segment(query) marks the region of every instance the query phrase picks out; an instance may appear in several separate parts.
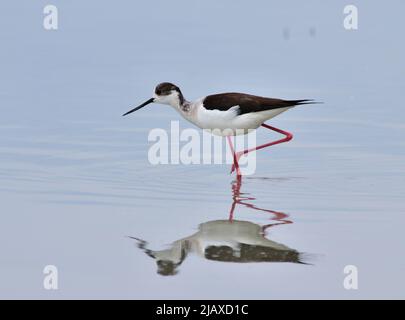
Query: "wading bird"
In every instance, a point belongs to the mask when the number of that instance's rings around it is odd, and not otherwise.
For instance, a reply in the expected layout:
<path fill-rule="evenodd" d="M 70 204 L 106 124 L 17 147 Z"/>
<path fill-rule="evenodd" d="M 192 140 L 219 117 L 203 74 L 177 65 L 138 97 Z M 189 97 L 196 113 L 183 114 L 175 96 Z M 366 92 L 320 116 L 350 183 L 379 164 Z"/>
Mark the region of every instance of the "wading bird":
<path fill-rule="evenodd" d="M 232 263 L 250 263 L 265 262 L 269 263 L 278 262 L 302 264 L 308 264 L 307 260 L 312 256 L 303 253 L 267 238 L 269 228 L 294 223 L 288 219 L 288 214 L 256 206 L 253 202 L 256 198 L 241 190 L 242 180 L 239 179 L 232 183 L 232 203 L 229 214 L 229 218 L 204 222 L 199 225 L 198 231 L 191 235 L 173 242 L 170 246 L 162 250 L 154 250 L 150 249 L 147 241 L 134 237 L 128 237 L 137 241 L 138 248 L 144 251 L 147 255 L 155 260 L 157 265 L 157 271 L 160 275 L 169 276 L 176 275 L 180 266 L 189 254 L 193 253 L 208 260 Z M 236 206 L 242 206 L 268 215 L 273 222 L 262 225 L 253 222 L 233 219 Z"/>
<path fill-rule="evenodd" d="M 204 129 L 208 129 L 214 134 L 226 136 L 232 152 L 234 161 L 232 166 L 231 173 L 236 169 L 238 178 L 242 177 L 238 161 L 240 157 L 250 152 L 255 151 L 278 144 L 290 141 L 293 136 L 291 133 L 271 126 L 264 123 L 266 121 L 276 116 L 289 109 L 299 105 L 317 103 L 312 100 L 307 99 L 295 100 L 286 100 L 264 97 L 241 93 L 224 93 L 205 96 L 192 102 L 185 99 L 179 87 L 169 82 L 159 83 L 155 89 L 154 96 L 135 108 L 122 115 L 127 115 L 142 108 L 151 103 L 156 103 L 170 105 L 186 119 L 200 128 Z M 234 150 L 232 139 L 231 137 L 240 134 L 246 134 L 260 126 L 272 130 L 285 136 L 284 138 L 238 152 Z"/>

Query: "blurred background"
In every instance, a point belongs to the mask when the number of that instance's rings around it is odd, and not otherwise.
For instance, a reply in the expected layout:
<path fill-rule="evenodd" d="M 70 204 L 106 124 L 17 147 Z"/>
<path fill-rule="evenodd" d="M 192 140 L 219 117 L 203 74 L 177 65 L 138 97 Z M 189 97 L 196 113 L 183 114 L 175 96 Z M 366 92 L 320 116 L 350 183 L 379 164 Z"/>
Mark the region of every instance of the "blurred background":
<path fill-rule="evenodd" d="M 149 299 L 203 298 L 214 299 L 341 298 L 404 298 L 404 208 L 405 148 L 404 99 L 404 2 L 336 1 L 170 1 L 45 1 L 4 0 L 0 5 L 0 298 L 126 298 Z M 170 120 L 180 120 L 181 129 L 192 127 L 169 107 L 156 105 L 123 119 L 121 114 L 149 98 L 156 83 L 170 81 L 181 87 L 186 98 L 193 99 L 212 93 L 235 91 L 289 99 L 312 98 L 325 104 L 296 108 L 272 120 L 270 124 L 295 133 L 295 139 L 288 143 L 258 152 L 257 173 L 236 186 L 227 165 L 150 165 L 147 156 L 149 131 L 154 128 L 170 129 Z M 359 290 L 346 290 L 343 285 L 345 265 L 356 265 L 359 273 Z M 43 269 L 47 265 L 58 266 L 59 290 L 45 290 Z M 345 30 L 343 9 L 349 3 L 358 7 L 358 30 Z M 227 220 L 234 203 L 234 220 L 252 223 L 247 229 L 216 223 L 214 229 L 202 236 L 198 232 L 218 220 Z M 58 8 L 58 30 L 45 30 L 43 9 L 50 3 Z M 176 274 L 165 276 L 158 273 L 158 253 L 145 250 L 169 250 L 159 268 L 176 265 Z M 268 242 L 262 244 L 259 229 L 270 224 L 274 226 L 265 230 Z M 258 129 L 259 142 L 269 140 L 269 133 Z M 291 263 L 290 254 L 301 259 L 305 263 Z"/>

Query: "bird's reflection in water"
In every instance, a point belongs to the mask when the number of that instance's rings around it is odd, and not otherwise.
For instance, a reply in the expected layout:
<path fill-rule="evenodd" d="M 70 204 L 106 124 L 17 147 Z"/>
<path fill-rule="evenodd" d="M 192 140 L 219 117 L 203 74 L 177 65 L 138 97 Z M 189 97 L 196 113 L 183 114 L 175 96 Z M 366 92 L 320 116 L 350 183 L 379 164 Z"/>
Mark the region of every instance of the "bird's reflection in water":
<path fill-rule="evenodd" d="M 161 250 L 150 250 L 146 241 L 137 238 L 131 237 L 137 241 L 137 246 L 141 249 L 149 256 L 156 260 L 157 266 L 157 272 L 162 275 L 174 275 L 178 273 L 178 268 L 187 257 L 189 253 L 194 253 L 209 260 L 228 262 L 248 263 L 249 262 L 279 262 L 302 263 L 302 254 L 297 251 L 286 246 L 266 238 L 266 233 L 267 229 L 279 225 L 293 223 L 286 218 L 289 216 L 281 212 L 260 208 L 251 203 L 255 198 L 247 196 L 240 192 L 241 186 L 241 180 L 236 180 L 232 185 L 233 200 L 228 219 L 210 221 L 200 224 L 197 232 L 192 235 L 173 242 L 169 249 Z M 234 220 L 234 214 L 235 210 L 238 205 L 242 205 L 251 209 L 271 214 L 271 218 L 274 222 L 263 226 L 247 221 Z"/>

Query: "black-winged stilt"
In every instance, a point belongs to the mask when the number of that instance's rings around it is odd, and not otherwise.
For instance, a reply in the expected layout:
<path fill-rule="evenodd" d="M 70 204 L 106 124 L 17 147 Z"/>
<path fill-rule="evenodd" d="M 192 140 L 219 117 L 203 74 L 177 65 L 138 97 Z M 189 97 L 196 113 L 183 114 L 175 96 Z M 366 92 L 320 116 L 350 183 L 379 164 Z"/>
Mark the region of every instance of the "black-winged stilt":
<path fill-rule="evenodd" d="M 234 162 L 232 166 L 231 173 L 236 169 L 238 178 L 242 177 L 238 162 L 240 157 L 250 152 L 255 151 L 278 144 L 290 141 L 293 136 L 291 133 L 271 126 L 264 123 L 266 121 L 297 105 L 317 103 L 310 99 L 292 100 L 284 100 L 264 97 L 241 93 L 224 93 L 205 96 L 192 102 L 185 99 L 179 87 L 169 82 L 159 83 L 155 89 L 154 96 L 135 108 L 122 115 L 127 115 L 142 108 L 151 103 L 157 103 L 169 105 L 176 109 L 184 118 L 202 129 L 210 129 L 212 133 L 227 137 L 234 158 Z M 261 126 L 286 136 L 284 138 L 241 151 L 235 152 L 231 136 L 242 134 L 246 134 L 251 130 L 256 129 Z"/>
<path fill-rule="evenodd" d="M 222 219 L 204 222 L 199 225 L 198 231 L 191 235 L 173 242 L 170 247 L 160 250 L 153 250 L 148 247 L 148 242 L 135 237 L 129 236 L 129 238 L 136 240 L 138 248 L 144 251 L 147 255 L 155 260 L 158 268 L 157 272 L 162 275 L 176 275 L 180 266 L 190 253 L 196 254 L 208 260 L 237 263 L 268 262 L 285 262 L 301 264 L 306 264 L 304 255 L 300 252 L 285 245 L 269 239 L 266 236 L 268 229 L 280 225 L 291 224 L 287 214 L 272 210 L 258 207 L 251 202 L 257 198 L 240 192 L 242 182 L 240 178 L 232 184 L 232 203 L 228 219 Z M 263 212 L 269 214 L 272 222 L 262 225 L 248 221 L 238 220 L 234 220 L 234 213 L 235 209 L 238 205 L 243 206 L 259 212 Z"/>

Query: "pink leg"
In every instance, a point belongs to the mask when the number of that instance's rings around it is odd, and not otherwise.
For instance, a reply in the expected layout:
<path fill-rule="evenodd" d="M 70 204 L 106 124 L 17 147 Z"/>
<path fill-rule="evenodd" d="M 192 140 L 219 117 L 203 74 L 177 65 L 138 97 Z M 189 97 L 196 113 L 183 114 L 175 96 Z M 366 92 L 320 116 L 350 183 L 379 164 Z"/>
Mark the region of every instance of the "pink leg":
<path fill-rule="evenodd" d="M 229 215 L 229 221 L 232 222 L 234 218 L 234 212 L 237 205 L 242 205 L 248 208 L 258 211 L 269 213 L 275 217 L 270 219 L 278 221 L 277 223 L 269 224 L 262 227 L 262 232 L 265 233 L 265 230 L 270 227 L 275 225 L 288 224 L 293 222 L 287 219 L 288 215 L 282 212 L 275 211 L 273 210 L 260 208 L 246 201 L 253 201 L 257 198 L 247 196 L 240 192 L 241 187 L 242 183 L 242 179 L 238 179 L 232 183 L 232 204 Z"/>
<path fill-rule="evenodd" d="M 232 200 L 233 200 L 231 208 L 229 215 L 229 221 L 232 222 L 233 220 L 234 215 L 234 211 L 239 200 L 240 196 L 240 190 L 242 182 L 242 180 L 238 178 L 233 184 L 232 182 Z"/>
<path fill-rule="evenodd" d="M 261 227 L 263 235 L 264 234 L 265 234 L 268 228 L 278 225 L 290 224 L 294 222 L 291 221 L 289 220 L 282 220 L 282 222 L 270 224 L 265 225 Z"/>
<path fill-rule="evenodd" d="M 240 179 L 241 175 L 240 169 L 239 167 L 237 155 L 235 152 L 231 136 L 227 136 L 228 141 L 231 151 L 233 155 L 233 163 L 231 173 L 236 169 L 237 174 L 237 178 Z"/>
<path fill-rule="evenodd" d="M 268 147 L 278 144 L 290 141 L 293 137 L 292 133 L 270 126 L 266 124 L 262 124 L 262 127 L 272 130 L 281 134 L 285 135 L 285 138 L 270 142 L 250 149 L 245 149 L 247 150 L 237 152 L 236 155 L 234 152 L 234 165 L 232 166 L 231 173 L 236 169 L 235 163 L 239 164 L 238 163 L 240 157 L 252 151 L 255 151 Z M 239 170 L 239 165 L 238 168 Z"/>

